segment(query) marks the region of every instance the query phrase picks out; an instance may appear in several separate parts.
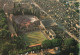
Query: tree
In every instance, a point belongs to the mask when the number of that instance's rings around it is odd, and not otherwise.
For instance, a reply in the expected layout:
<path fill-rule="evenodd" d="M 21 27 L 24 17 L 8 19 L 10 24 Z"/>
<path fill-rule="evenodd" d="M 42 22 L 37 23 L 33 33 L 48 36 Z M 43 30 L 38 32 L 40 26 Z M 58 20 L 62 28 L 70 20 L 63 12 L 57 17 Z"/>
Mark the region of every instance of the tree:
<path fill-rule="evenodd" d="M 25 41 L 26 42 L 24 39 L 24 36 L 17 36 L 19 37 L 14 36 L 14 39 L 12 39 L 11 43 L 16 44 L 16 49 L 18 50 L 25 49 L 26 45 Z"/>
<path fill-rule="evenodd" d="M 72 38 L 68 38 L 64 40 L 64 45 L 68 47 L 73 46 L 74 46 L 78 43 Z"/>
<path fill-rule="evenodd" d="M 76 10 L 77 13 L 79 13 L 79 10 Z"/>
<path fill-rule="evenodd" d="M 6 42 L 2 47 L 2 55 L 9 55 L 9 51 L 14 49 L 14 45 L 8 42 Z"/>
<path fill-rule="evenodd" d="M 51 48 L 52 44 L 51 46 L 51 40 L 46 40 L 42 42 L 42 44 L 43 48 Z"/>
<path fill-rule="evenodd" d="M 4 13 L 3 9 L 0 9 L 0 13 Z"/>
<path fill-rule="evenodd" d="M 1 8 L 0 11 L 0 51 L 2 54 L 0 55 L 8 55 L 8 51 L 13 48 L 10 48 L 13 46 L 9 43 L 10 39 L 10 33 L 8 29 L 7 20 L 5 16 L 5 14 L 3 10 Z"/>
<path fill-rule="evenodd" d="M 40 46 L 38 46 L 30 48 L 35 51 L 38 50 L 42 49 L 41 48 Z"/>
<path fill-rule="evenodd" d="M 2 29 L 0 31 L 0 38 L 3 39 L 9 39 L 10 37 L 10 32 L 8 30 Z"/>
<path fill-rule="evenodd" d="M 57 47 L 62 45 L 62 39 L 58 38 L 59 39 L 55 38 L 57 39 L 47 40 L 46 40 L 42 42 L 42 46 L 45 48 L 50 48 Z"/>
<path fill-rule="evenodd" d="M 52 41 L 52 47 L 57 47 L 62 45 L 62 39 L 52 39 L 51 43 Z"/>
<path fill-rule="evenodd" d="M 7 29 L 8 29 L 7 21 L 6 18 L 4 18 L 0 16 L 0 28 Z"/>
<path fill-rule="evenodd" d="M 10 55 L 16 55 L 17 53 L 17 51 L 16 50 L 12 50 L 8 52 L 9 54 Z"/>
<path fill-rule="evenodd" d="M 79 5 L 79 2 L 76 2 L 75 4 L 75 8 L 76 6 L 78 9 Z"/>
<path fill-rule="evenodd" d="M 23 36 L 17 36 L 19 37 L 14 37 L 14 38 L 4 43 L 4 45 L 2 47 L 2 55 L 7 55 L 5 54 L 9 55 L 13 55 L 18 54 L 21 49 L 23 51 L 25 48 L 26 47 L 25 42 L 23 38 Z"/>

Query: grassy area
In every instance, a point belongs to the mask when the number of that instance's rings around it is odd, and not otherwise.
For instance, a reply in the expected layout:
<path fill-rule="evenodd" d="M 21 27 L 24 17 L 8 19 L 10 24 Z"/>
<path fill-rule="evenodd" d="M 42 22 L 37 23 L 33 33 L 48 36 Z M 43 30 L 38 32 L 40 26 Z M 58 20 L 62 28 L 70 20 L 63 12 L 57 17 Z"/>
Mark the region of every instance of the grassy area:
<path fill-rule="evenodd" d="M 27 43 L 31 45 L 42 43 L 42 41 L 46 40 L 45 36 L 39 31 L 37 31 L 28 33 L 25 34 Z"/>

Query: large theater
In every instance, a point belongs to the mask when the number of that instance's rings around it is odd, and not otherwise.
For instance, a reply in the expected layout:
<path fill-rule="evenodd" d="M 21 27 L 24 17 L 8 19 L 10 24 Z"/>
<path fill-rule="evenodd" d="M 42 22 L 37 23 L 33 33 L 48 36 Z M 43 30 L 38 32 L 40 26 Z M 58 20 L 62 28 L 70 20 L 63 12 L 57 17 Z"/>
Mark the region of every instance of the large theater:
<path fill-rule="evenodd" d="M 30 15 L 21 15 L 17 16 L 14 16 L 12 17 L 15 22 L 21 30 L 25 31 L 29 31 L 27 32 L 37 30 L 39 29 L 40 21 L 36 16 Z"/>

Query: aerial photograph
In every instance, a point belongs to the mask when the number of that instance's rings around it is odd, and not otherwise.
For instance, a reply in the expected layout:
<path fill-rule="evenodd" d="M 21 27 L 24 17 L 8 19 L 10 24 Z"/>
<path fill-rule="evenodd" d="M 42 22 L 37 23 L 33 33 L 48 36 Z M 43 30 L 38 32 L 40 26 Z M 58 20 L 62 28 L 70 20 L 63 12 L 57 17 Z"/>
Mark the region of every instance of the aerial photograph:
<path fill-rule="evenodd" d="M 80 0 L 0 0 L 0 55 L 80 55 Z"/>

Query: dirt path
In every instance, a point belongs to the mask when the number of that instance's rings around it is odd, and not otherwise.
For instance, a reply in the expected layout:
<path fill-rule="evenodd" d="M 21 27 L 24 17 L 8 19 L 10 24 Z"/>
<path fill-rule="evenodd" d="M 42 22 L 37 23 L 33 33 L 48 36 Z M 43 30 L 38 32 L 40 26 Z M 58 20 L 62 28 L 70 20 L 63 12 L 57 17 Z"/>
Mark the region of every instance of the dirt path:
<path fill-rule="evenodd" d="M 8 26 L 9 30 L 11 34 L 11 37 L 15 36 L 13 35 L 17 36 L 17 35 L 12 23 L 12 17 L 11 16 L 13 15 L 8 15 L 9 12 L 10 14 L 12 7 L 10 7 L 8 3 L 5 3 L 3 7 L 3 9 L 7 18 Z"/>
<path fill-rule="evenodd" d="M 17 36 L 16 32 L 10 19 L 10 17 L 7 12 L 6 14 L 5 12 L 7 19 L 9 31 L 11 32 L 11 37 L 15 36 L 13 35 Z"/>

